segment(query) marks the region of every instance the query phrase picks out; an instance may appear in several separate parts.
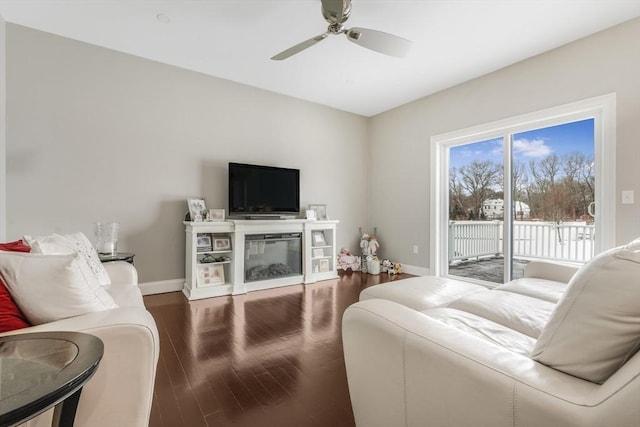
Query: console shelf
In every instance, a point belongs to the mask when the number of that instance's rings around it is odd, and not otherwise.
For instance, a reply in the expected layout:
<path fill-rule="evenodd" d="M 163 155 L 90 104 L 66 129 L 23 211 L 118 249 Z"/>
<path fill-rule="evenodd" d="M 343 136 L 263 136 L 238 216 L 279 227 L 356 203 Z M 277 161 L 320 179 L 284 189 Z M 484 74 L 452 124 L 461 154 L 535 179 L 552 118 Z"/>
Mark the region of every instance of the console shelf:
<path fill-rule="evenodd" d="M 250 291 L 299 284 L 307 284 L 338 277 L 336 266 L 336 228 L 339 221 L 335 220 L 317 221 L 303 219 L 283 220 L 261 220 L 232 220 L 217 222 L 184 222 L 186 237 L 184 294 L 190 300 L 233 294 L 242 294 Z M 283 235 L 281 241 L 301 239 L 300 250 L 294 253 L 299 253 L 301 273 L 286 274 L 282 277 L 245 281 L 245 258 L 250 249 L 260 252 L 260 243 L 245 245 L 246 242 L 255 242 L 254 237 L 261 234 L 270 236 L 277 234 Z M 214 250 L 198 251 L 198 237 L 208 236 L 214 241 L 221 239 L 231 244 L 222 246 L 225 250 Z M 228 260 L 202 263 L 200 259 L 206 255 L 229 257 Z"/>

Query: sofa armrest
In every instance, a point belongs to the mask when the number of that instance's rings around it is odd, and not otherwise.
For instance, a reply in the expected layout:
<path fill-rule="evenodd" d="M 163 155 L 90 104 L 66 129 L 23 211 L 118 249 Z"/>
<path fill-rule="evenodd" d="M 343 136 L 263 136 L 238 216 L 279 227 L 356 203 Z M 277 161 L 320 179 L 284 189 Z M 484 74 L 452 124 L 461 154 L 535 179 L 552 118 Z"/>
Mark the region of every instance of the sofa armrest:
<path fill-rule="evenodd" d="M 521 427 L 547 425 L 578 426 L 587 427 L 610 424 L 613 418 L 617 425 L 632 425 L 640 416 L 640 407 L 633 403 L 640 394 L 640 358 L 638 354 L 602 385 L 591 383 L 550 368 L 425 315 L 390 301 L 368 300 L 351 305 L 345 312 L 343 319 L 343 342 L 348 381 L 356 422 L 358 426 L 420 425 L 457 426 L 466 425 L 500 427 L 517 425 Z"/>
<path fill-rule="evenodd" d="M 134 285 L 138 285 L 138 277 L 136 268 L 130 263 L 123 261 L 113 261 L 102 264 L 107 272 L 112 283 L 112 285 L 123 285 L 127 284 Z"/>
<path fill-rule="evenodd" d="M 77 411 L 75 425 L 96 427 L 129 426 L 144 427 L 148 425 L 159 353 L 159 341 L 157 328 L 154 319 L 148 311 L 141 307 L 123 307 L 100 312 L 95 312 L 11 332 L 10 334 L 53 331 L 71 331 L 84 332 L 96 336 L 104 342 L 104 355 L 96 372 L 83 389 Z M 27 423 L 26 427 L 50 425 L 51 410 Z"/>
<path fill-rule="evenodd" d="M 564 283 L 568 283 L 579 268 L 579 266 L 545 261 L 532 261 L 524 267 L 524 277 L 529 278 L 537 278 L 555 281 Z"/>

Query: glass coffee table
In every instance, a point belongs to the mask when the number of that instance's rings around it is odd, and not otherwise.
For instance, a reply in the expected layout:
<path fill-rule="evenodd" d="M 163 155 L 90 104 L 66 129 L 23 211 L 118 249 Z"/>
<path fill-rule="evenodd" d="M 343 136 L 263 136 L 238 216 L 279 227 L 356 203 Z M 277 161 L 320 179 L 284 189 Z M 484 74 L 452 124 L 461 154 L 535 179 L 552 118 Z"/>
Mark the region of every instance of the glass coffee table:
<path fill-rule="evenodd" d="M 0 426 L 12 426 L 20 424 L 55 406 L 52 426 L 73 426 L 78 402 L 82 388 L 95 372 L 102 358 L 104 349 L 102 341 L 98 338 L 88 334 L 73 332 L 44 332 L 38 333 L 23 334 L 0 337 Z"/>

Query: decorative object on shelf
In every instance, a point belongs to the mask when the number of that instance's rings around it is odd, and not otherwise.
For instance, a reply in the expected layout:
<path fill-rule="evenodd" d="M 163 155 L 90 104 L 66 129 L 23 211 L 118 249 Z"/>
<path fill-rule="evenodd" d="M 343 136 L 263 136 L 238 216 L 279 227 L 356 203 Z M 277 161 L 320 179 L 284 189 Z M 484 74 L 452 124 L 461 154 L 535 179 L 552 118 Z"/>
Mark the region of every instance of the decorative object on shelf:
<path fill-rule="evenodd" d="M 322 246 L 326 245 L 326 241 L 325 239 L 324 232 L 322 231 L 313 231 L 312 234 L 312 240 L 313 246 Z"/>
<path fill-rule="evenodd" d="M 224 269 L 223 265 L 219 264 L 212 265 L 198 265 L 198 280 L 200 286 L 209 286 L 220 285 L 225 283 Z"/>
<path fill-rule="evenodd" d="M 306 212 L 306 219 L 311 220 L 316 220 L 317 218 L 316 211 L 312 209 L 307 209 Z"/>
<path fill-rule="evenodd" d="M 213 249 L 217 251 L 226 250 L 230 250 L 231 248 L 231 242 L 230 238 L 226 237 L 222 238 L 215 238 L 214 241 Z"/>
<path fill-rule="evenodd" d="M 206 216 L 207 211 L 206 208 L 206 203 L 204 197 L 188 197 L 187 201 L 189 209 L 190 216 L 191 222 L 202 222 Z"/>
<path fill-rule="evenodd" d="M 325 259 L 320 259 L 319 262 L 319 271 L 322 272 L 326 272 L 330 271 L 330 266 L 329 259 Z"/>
<path fill-rule="evenodd" d="M 321 220 L 325 220 L 329 219 L 327 215 L 326 204 L 310 204 L 309 206 L 309 210 L 315 211 L 316 217 L 316 219 Z"/>
<path fill-rule="evenodd" d="M 117 252 L 117 247 L 119 223 L 115 222 L 95 222 L 96 249 L 99 254 L 105 254 L 112 255 Z"/>
<path fill-rule="evenodd" d="M 211 236 L 208 234 L 198 234 L 197 237 L 197 242 L 196 244 L 197 248 L 197 252 L 201 252 L 210 251 L 212 250 L 212 245 Z"/>
<path fill-rule="evenodd" d="M 209 209 L 207 213 L 207 218 L 206 216 L 207 221 L 224 221 L 225 219 L 225 209 Z"/>
<path fill-rule="evenodd" d="M 345 271 L 349 269 L 356 271 L 360 270 L 361 258 L 352 254 L 347 248 L 342 248 L 337 258 L 337 268 Z"/>

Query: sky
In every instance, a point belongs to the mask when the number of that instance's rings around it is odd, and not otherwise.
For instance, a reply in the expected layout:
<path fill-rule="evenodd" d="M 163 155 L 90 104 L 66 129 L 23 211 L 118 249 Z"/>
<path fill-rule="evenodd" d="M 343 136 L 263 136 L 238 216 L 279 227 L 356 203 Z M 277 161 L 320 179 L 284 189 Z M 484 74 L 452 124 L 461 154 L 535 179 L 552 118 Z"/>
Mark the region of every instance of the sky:
<path fill-rule="evenodd" d="M 514 134 L 514 145 L 513 149 L 515 161 L 526 162 L 533 160 L 539 160 L 551 154 L 555 154 L 561 157 L 572 152 L 581 152 L 587 156 L 594 157 L 594 118 L 585 120 Z M 481 161 L 490 160 L 502 164 L 502 139 L 500 138 L 450 148 L 450 167 L 459 167 L 475 161 Z"/>

